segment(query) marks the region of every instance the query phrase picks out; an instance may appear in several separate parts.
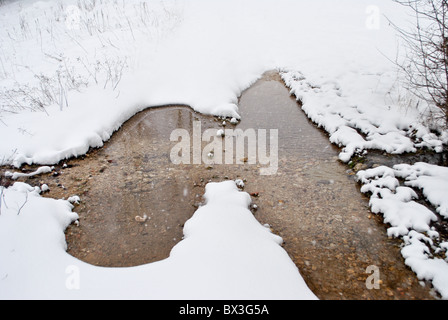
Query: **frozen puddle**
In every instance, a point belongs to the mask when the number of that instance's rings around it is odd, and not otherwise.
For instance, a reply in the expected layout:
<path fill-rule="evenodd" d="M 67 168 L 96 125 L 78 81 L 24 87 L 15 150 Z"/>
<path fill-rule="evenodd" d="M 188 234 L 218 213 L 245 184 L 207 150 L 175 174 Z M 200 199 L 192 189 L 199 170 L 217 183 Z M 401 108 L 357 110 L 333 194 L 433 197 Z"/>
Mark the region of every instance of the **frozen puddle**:
<path fill-rule="evenodd" d="M 253 211 L 255 218 L 262 224 L 269 224 L 273 232 L 284 239 L 283 247 L 297 267 L 309 288 L 321 299 L 430 299 L 429 289 L 419 283 L 414 273 L 405 266 L 399 250 L 400 241 L 386 238 L 386 227 L 377 216 L 370 214 L 368 199 L 359 192 L 359 187 L 346 172 L 347 167 L 337 161 L 339 150 L 330 144 L 326 135 L 309 122 L 276 73 L 266 73 L 263 78 L 242 94 L 239 105 L 242 121 L 235 126 L 227 122 L 224 128 L 221 119 L 198 114 L 185 106 L 172 106 L 153 108 L 136 115 L 119 130 L 103 148 L 90 152 L 85 158 L 67 161 L 65 166 L 56 166 L 56 174 L 44 181 L 50 188 L 49 197 L 58 198 L 80 195 L 82 201 L 76 210 L 80 217 L 80 226 L 71 225 L 66 232 L 69 253 L 83 261 L 97 266 L 124 267 L 141 265 L 167 258 L 172 248 L 182 239 L 184 224 L 201 205 L 206 183 L 240 179 L 244 181 L 244 190 L 250 194 L 258 209 Z M 172 131 L 179 128 L 187 129 L 191 134 L 199 122 L 202 131 L 212 128 L 265 129 L 278 129 L 278 171 L 272 175 L 260 175 L 260 165 L 244 162 L 240 164 L 173 164 L 170 158 L 170 151 L 176 143 L 169 141 Z M 372 267 L 379 271 L 380 289 L 368 289 L 366 285 Z"/>

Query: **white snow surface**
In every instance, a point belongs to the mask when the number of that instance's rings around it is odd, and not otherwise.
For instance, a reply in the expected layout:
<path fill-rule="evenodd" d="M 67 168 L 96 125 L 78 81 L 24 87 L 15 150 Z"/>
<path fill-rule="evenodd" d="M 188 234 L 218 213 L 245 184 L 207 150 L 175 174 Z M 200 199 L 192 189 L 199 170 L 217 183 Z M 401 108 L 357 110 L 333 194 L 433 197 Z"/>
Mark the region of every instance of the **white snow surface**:
<path fill-rule="evenodd" d="M 438 213 L 444 218 L 448 218 L 448 168 L 421 162 L 411 165 L 403 164 L 394 166 L 396 176 L 406 178 L 405 185 L 421 189 L 425 197 L 431 204 L 435 206 Z"/>
<path fill-rule="evenodd" d="M 407 265 L 415 272 L 419 279 L 431 281 L 435 289 L 439 292 L 443 299 L 448 299 L 448 262 L 446 242 L 441 241 L 439 234 L 430 223 L 438 220 L 437 215 L 425 206 L 416 202 L 418 195 L 411 187 L 422 189 L 425 199 L 432 203 L 442 218 L 446 218 L 446 206 L 448 187 L 448 173 L 447 168 L 420 162 L 413 165 L 402 164 L 396 165 L 392 168 L 381 166 L 366 170 L 362 170 L 357 173 L 358 180 L 362 183 L 361 192 L 371 194 L 370 202 L 371 212 L 378 214 L 383 214 L 384 222 L 390 225 L 387 231 L 389 236 L 403 238 L 404 246 L 401 251 Z M 434 256 L 437 253 L 445 253 L 445 259 Z M 405 186 L 401 186 L 398 178 L 405 179 Z"/>
<path fill-rule="evenodd" d="M 312 83 L 298 71 L 282 71 L 281 76 L 296 98 L 302 102 L 302 108 L 310 119 L 329 134 L 331 142 L 343 148 L 339 156 L 340 160 L 348 163 L 354 155 L 370 149 L 382 150 L 392 154 L 400 154 L 408 152 L 414 152 L 420 147 L 426 147 L 437 152 L 441 152 L 443 148 L 444 138 L 436 136 L 421 122 L 418 109 L 405 110 L 402 105 L 387 101 L 391 94 L 383 92 L 383 101 L 378 100 L 376 96 L 381 92 L 380 86 L 389 86 L 390 91 L 394 90 L 393 85 L 386 79 L 392 75 L 352 74 L 348 73 L 343 77 L 349 77 L 353 81 L 348 88 L 353 91 L 356 87 L 364 95 L 359 97 L 357 93 L 343 93 L 341 87 L 337 81 L 329 81 L 321 83 Z M 376 88 L 362 87 L 372 81 L 377 81 Z"/>
<path fill-rule="evenodd" d="M 39 194 L 40 190 L 18 182 L 7 189 L 2 189 L 3 196 L 0 219 L 0 299 L 300 299 L 313 300 L 318 299 L 308 288 L 295 265 L 281 246 L 282 239 L 257 221 L 248 208 L 251 201 L 249 194 L 239 191 L 234 181 L 219 182 L 206 185 L 205 203 L 184 226 L 184 238 L 172 250 L 168 259 L 131 268 L 108 268 L 92 266 L 76 259 L 66 252 L 64 229 L 78 217 L 69 201 L 43 198 Z"/>
<path fill-rule="evenodd" d="M 303 110 L 311 120 L 328 132 L 331 142 L 341 146 L 340 161 L 348 162 L 356 154 L 369 149 L 378 149 L 390 153 L 413 152 L 422 146 L 439 152 L 448 141 L 448 132 L 436 136 L 421 119 L 429 107 L 403 92 L 400 76 L 389 60 L 403 54 L 396 33 L 386 20 L 385 15 L 397 25 L 409 21 L 408 11 L 391 0 L 379 0 L 374 3 L 366 0 L 239 0 L 211 1 L 207 0 L 97 1 L 95 7 L 82 0 L 4 1 L 0 8 L 0 163 L 20 167 L 24 164 L 52 165 L 67 158 L 83 155 L 92 147 L 101 147 L 124 122 L 143 109 L 166 104 L 185 104 L 202 113 L 239 119 L 238 96 L 268 70 L 278 69 L 291 92 L 303 103 Z M 228 183 L 207 185 L 207 202 L 185 226 L 185 238 L 166 260 L 134 268 L 99 268 L 80 262 L 65 252 L 64 229 L 77 218 L 69 201 L 40 198 L 40 190 L 18 182 L 8 189 L 0 188 L 0 298 L 7 298 L 292 298 L 315 298 L 304 283 L 298 271 L 279 245 L 280 239 L 258 224 L 248 211 L 249 197 Z M 440 242 L 430 226 L 436 214 L 415 202 L 415 188 L 419 188 L 441 217 L 447 218 L 447 170 L 442 168 L 420 163 L 359 172 L 364 192 L 371 192 L 371 211 L 383 214 L 390 225 L 389 235 L 403 238 L 405 245 L 402 251 L 407 263 L 421 279 L 431 280 L 443 297 L 448 299 L 447 261 L 430 256 L 433 251 L 447 251 L 446 242 Z M 45 112 L 37 110 L 40 104 L 45 105 Z M 397 178 L 406 179 L 402 187 Z"/>
<path fill-rule="evenodd" d="M 364 0 L 345 0 L 336 2 L 329 0 L 278 0 L 216 1 L 194 0 L 147 1 L 133 0 L 120 2 L 104 0 L 92 7 L 85 5 L 79 13 L 78 25 L 73 23 L 73 7 L 86 2 L 49 0 L 41 1 L 26 0 L 4 3 L 0 8 L 0 27 L 1 51 L 0 86 L 2 109 L 0 116 L 0 136 L 5 138 L 0 143 L 0 161 L 20 167 L 24 163 L 53 164 L 63 159 L 84 154 L 91 147 L 100 147 L 122 124 L 136 113 L 148 107 L 169 104 L 185 104 L 202 113 L 239 118 L 237 102 L 239 95 L 267 70 L 278 69 L 289 71 L 282 75 L 294 94 L 304 102 L 304 110 L 310 118 L 330 133 L 332 142 L 346 147 L 340 158 L 346 162 L 357 149 L 376 148 L 395 153 L 414 151 L 416 147 L 405 133 L 415 128 L 421 143 L 439 151 L 443 139 L 435 136 L 419 123 L 421 109 L 405 108 L 399 103 L 402 96 L 396 69 L 388 59 L 397 57 L 397 35 L 384 16 L 399 24 L 408 18 L 406 9 L 390 0 L 375 1 L 378 24 L 371 26 L 371 2 Z M 55 97 L 44 113 L 20 109 L 49 95 Z M 24 88 L 34 99 L 18 94 Z"/>
<path fill-rule="evenodd" d="M 14 180 L 16 180 L 21 177 L 30 177 L 44 173 L 49 173 L 53 171 L 54 167 L 44 166 L 42 166 L 33 172 L 29 173 L 16 172 L 12 173 L 13 172 L 7 171 L 5 174 L 5 176 L 10 178 Z"/>

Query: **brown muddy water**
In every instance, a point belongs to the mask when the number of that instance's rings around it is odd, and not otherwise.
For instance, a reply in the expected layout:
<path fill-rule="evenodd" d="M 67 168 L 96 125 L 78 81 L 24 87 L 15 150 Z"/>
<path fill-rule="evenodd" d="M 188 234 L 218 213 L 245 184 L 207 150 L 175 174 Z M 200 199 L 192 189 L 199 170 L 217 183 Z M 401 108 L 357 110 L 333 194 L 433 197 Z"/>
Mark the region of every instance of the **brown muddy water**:
<path fill-rule="evenodd" d="M 371 214 L 366 196 L 362 195 L 347 166 L 337 160 L 339 149 L 330 144 L 327 135 L 311 124 L 276 72 L 269 72 L 241 95 L 239 105 L 242 121 L 236 126 L 217 118 L 196 113 L 186 106 L 171 106 L 149 109 L 136 115 L 122 126 L 102 148 L 90 151 L 85 157 L 67 160 L 55 166 L 57 173 L 21 180 L 34 185 L 45 182 L 51 189 L 45 196 L 57 198 L 79 195 L 82 201 L 74 210 L 80 215 L 79 225 L 71 225 L 66 232 L 68 253 L 90 264 L 109 267 L 135 266 L 167 258 L 173 246 L 182 239 L 183 226 L 203 200 L 204 188 L 206 182 L 241 179 L 245 182 L 244 191 L 250 193 L 258 209 L 252 211 L 260 223 L 270 225 L 272 230 L 284 239 L 283 246 L 297 266 L 308 286 L 321 299 L 434 299 L 429 286 L 419 282 L 413 272 L 405 266 L 400 253 L 400 240 L 386 238 L 386 227 L 379 216 Z M 199 121 L 202 132 L 209 128 L 250 129 L 278 129 L 278 171 L 272 175 L 260 175 L 260 169 L 267 166 L 235 158 L 232 164 L 173 164 L 169 153 L 177 143 L 169 140 L 172 131 L 179 128 L 187 129 L 192 135 L 195 121 Z M 370 266 L 377 266 L 380 277 L 380 289 L 368 289 L 365 282 L 370 274 L 365 271 Z"/>

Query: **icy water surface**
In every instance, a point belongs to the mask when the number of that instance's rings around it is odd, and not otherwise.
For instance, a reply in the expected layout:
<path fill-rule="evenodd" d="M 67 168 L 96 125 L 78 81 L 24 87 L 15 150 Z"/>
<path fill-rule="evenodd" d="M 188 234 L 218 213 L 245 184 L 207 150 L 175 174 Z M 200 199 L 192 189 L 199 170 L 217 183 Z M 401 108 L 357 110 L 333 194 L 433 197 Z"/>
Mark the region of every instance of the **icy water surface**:
<path fill-rule="evenodd" d="M 368 207 L 368 199 L 359 192 L 359 187 L 347 172 L 347 166 L 337 162 L 338 149 L 330 144 L 326 135 L 309 122 L 276 73 L 270 72 L 241 95 L 239 106 L 243 121 L 235 126 L 227 122 L 224 128 L 221 119 L 198 114 L 185 106 L 172 106 L 153 108 L 136 115 L 121 128 L 103 148 L 91 152 L 82 159 L 73 159 L 56 167 L 58 176 L 38 177 L 51 186 L 50 197 L 58 198 L 79 195 L 83 201 L 75 210 L 80 214 L 80 226 L 72 225 L 67 231 L 68 252 L 81 260 L 98 266 L 123 267 L 139 265 L 167 258 L 172 247 L 181 240 L 183 224 L 190 218 L 201 203 L 205 184 L 210 181 L 220 181 L 239 178 L 245 181 L 244 191 L 250 193 L 258 209 L 252 211 L 260 223 L 270 225 L 273 231 L 284 239 L 284 246 L 312 291 L 321 299 L 432 299 L 429 288 L 419 284 L 414 273 L 405 266 L 399 250 L 400 241 L 386 238 L 386 227 L 377 216 L 371 214 Z M 260 164 L 250 164 L 243 159 L 241 164 L 213 165 L 204 164 L 176 165 L 170 161 L 170 151 L 176 143 L 169 140 L 173 129 L 183 128 L 193 133 L 195 120 L 204 132 L 207 128 L 256 129 L 278 129 L 279 157 L 277 174 L 260 176 Z M 370 266 L 376 266 L 380 273 L 380 289 L 368 289 L 365 284 L 369 274 L 365 270 Z"/>

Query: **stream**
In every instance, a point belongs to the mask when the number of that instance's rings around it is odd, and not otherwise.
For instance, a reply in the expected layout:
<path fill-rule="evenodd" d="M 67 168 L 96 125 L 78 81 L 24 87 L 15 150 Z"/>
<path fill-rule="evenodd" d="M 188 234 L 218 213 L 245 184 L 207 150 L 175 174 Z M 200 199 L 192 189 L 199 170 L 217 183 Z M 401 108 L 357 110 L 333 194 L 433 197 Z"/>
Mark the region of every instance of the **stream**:
<path fill-rule="evenodd" d="M 339 149 L 330 143 L 327 134 L 310 122 L 276 72 L 267 72 L 259 81 L 242 93 L 238 105 L 242 120 L 235 125 L 216 117 L 199 114 L 187 106 L 169 106 L 150 108 L 136 115 L 122 126 L 102 148 L 92 150 L 85 156 L 65 161 L 55 166 L 57 173 L 20 180 L 33 185 L 46 182 L 51 191 L 44 196 L 60 198 L 78 195 L 82 201 L 74 210 L 80 215 L 79 225 L 72 224 L 66 231 L 68 253 L 90 264 L 107 267 L 129 267 L 166 259 L 171 250 L 182 238 L 183 225 L 203 202 L 204 187 L 208 182 L 241 179 L 244 183 L 244 191 L 248 192 L 257 208 L 251 211 L 260 223 L 269 224 L 273 232 L 284 239 L 283 247 L 297 266 L 308 287 L 321 299 L 434 299 L 429 285 L 420 283 L 413 272 L 406 266 L 400 253 L 401 240 L 388 238 L 382 218 L 370 212 L 367 197 L 361 193 L 350 168 L 338 160 Z M 181 128 L 193 134 L 196 124 L 203 131 L 209 129 L 278 130 L 278 166 L 274 175 L 260 175 L 261 164 L 241 159 L 234 153 L 233 164 L 173 164 L 169 154 L 176 142 L 170 141 L 171 131 Z M 365 270 L 370 266 L 376 266 L 380 273 L 380 289 L 368 289 L 365 284 L 369 274 Z M 379 154 L 373 161 L 380 163 L 382 158 Z"/>

